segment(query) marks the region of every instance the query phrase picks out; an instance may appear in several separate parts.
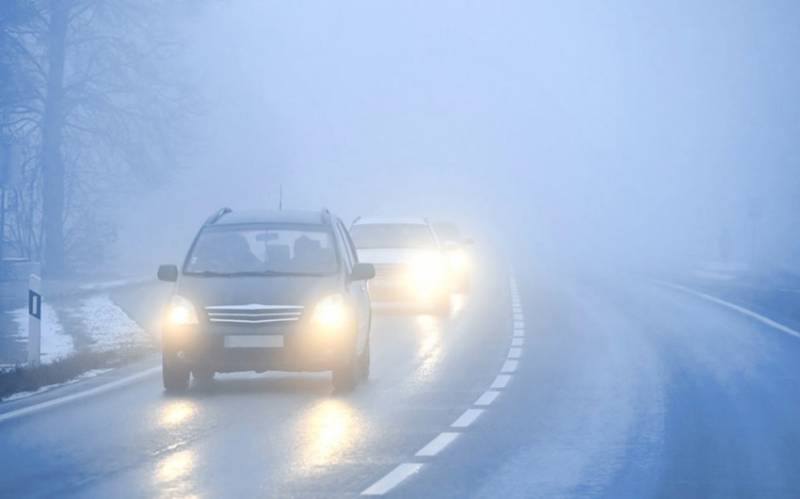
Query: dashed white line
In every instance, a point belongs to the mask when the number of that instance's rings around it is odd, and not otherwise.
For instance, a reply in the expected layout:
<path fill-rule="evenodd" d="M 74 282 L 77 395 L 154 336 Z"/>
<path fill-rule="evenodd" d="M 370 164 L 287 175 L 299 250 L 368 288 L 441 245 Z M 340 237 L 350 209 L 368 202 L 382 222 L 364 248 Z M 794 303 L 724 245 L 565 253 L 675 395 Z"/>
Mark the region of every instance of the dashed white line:
<path fill-rule="evenodd" d="M 516 360 L 506 360 L 503 365 L 501 369 L 501 373 L 512 373 L 516 371 L 518 367 L 518 361 Z"/>
<path fill-rule="evenodd" d="M 500 393 L 499 391 L 491 390 L 487 390 L 475 401 L 474 405 L 479 406 L 487 406 L 492 404 L 499 395 Z"/>
<path fill-rule="evenodd" d="M 508 373 L 513 373 L 518 369 L 519 361 L 513 360 L 521 356 L 522 351 L 521 347 L 524 343 L 524 318 L 516 282 L 512 277 L 510 284 L 513 318 L 513 336 L 507 359 L 489 389 L 475 401 L 474 406 L 490 406 L 501 393 L 498 389 L 504 389 L 514 376 Z M 366 489 L 360 493 L 365 496 L 376 496 L 383 495 L 391 491 L 405 480 L 418 473 L 424 467 L 423 463 L 406 462 L 400 464 Z M 458 432 L 441 432 L 415 454 L 416 457 L 434 457 L 456 440 L 462 434 Z M 462 429 L 471 426 L 483 413 L 486 409 L 469 408 L 463 413 L 451 424 L 451 428 L 457 428 Z"/>
<path fill-rule="evenodd" d="M 402 463 L 376 482 L 362 492 L 361 495 L 370 496 L 379 495 L 383 495 L 389 492 L 403 481 L 419 472 L 424 465 L 420 463 Z"/>
<path fill-rule="evenodd" d="M 418 457 L 430 457 L 435 456 L 453 442 L 461 433 L 449 432 L 443 432 L 438 435 L 415 454 Z"/>
<path fill-rule="evenodd" d="M 499 374 L 495 379 L 490 388 L 495 389 L 501 389 L 506 387 L 513 376 L 504 374 Z"/>
<path fill-rule="evenodd" d="M 451 424 L 451 427 L 458 428 L 465 428 L 470 426 L 484 411 L 483 409 L 467 409 L 456 421 Z"/>

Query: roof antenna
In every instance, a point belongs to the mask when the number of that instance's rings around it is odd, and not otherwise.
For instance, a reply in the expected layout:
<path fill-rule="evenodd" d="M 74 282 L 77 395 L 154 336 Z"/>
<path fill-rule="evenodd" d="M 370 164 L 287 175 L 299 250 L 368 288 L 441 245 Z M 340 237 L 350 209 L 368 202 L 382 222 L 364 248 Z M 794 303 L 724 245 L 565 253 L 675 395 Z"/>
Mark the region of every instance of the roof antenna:
<path fill-rule="evenodd" d="M 279 187 L 279 203 L 278 207 L 279 211 L 282 211 L 282 184 L 280 184 Z"/>

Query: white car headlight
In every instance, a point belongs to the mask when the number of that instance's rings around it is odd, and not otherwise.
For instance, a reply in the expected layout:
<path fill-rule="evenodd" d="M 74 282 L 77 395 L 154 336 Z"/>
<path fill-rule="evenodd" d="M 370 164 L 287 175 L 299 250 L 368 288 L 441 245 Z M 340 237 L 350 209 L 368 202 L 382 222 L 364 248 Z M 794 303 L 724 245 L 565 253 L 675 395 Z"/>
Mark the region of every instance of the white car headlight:
<path fill-rule="evenodd" d="M 179 326 L 194 325 L 198 324 L 198 318 L 194 305 L 187 299 L 178 295 L 173 295 L 171 299 L 167 310 L 166 321 L 169 326 Z"/>
<path fill-rule="evenodd" d="M 455 272 L 459 273 L 463 272 L 467 270 L 469 266 L 469 259 L 465 250 L 461 248 L 457 248 L 449 251 L 448 254 L 448 262 L 450 269 Z"/>
<path fill-rule="evenodd" d="M 409 284 L 416 293 L 420 295 L 429 295 L 437 292 L 445 285 L 446 271 L 446 263 L 440 254 L 428 254 L 420 257 L 411 262 L 408 268 L 408 276 Z"/>
<path fill-rule="evenodd" d="M 312 323 L 316 326 L 328 330 L 341 329 L 346 325 L 350 317 L 348 306 L 344 298 L 341 294 L 334 294 L 325 297 L 315 305 L 312 315 Z"/>

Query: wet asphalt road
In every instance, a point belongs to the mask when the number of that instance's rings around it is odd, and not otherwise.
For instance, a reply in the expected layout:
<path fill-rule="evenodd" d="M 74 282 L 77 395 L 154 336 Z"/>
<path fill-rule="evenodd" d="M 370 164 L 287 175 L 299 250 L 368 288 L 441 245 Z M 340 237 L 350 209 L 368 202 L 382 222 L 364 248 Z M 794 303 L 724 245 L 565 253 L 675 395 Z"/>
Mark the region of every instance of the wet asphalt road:
<path fill-rule="evenodd" d="M 333 394 L 326 374 L 220 375 L 211 388 L 173 397 L 164 395 L 157 371 L 114 389 L 0 422 L 0 497 L 74 496 L 79 497 L 352 497 L 393 481 L 381 479 L 404 463 L 418 471 L 385 493 L 390 497 L 800 497 L 800 341 L 729 310 L 645 280 L 554 277 L 521 270 L 516 273 L 521 309 L 514 310 L 507 276 L 479 280 L 474 295 L 455 299 L 451 317 L 380 314 L 374 319 L 372 378 L 351 395 Z M 101 378 L 0 407 L 2 413 L 117 380 L 158 363 L 153 359 Z M 457 420 L 471 420 L 466 426 L 450 427 Z M 499 374 L 506 376 L 507 386 L 497 385 Z M 439 445 L 442 431 L 450 445 Z"/>

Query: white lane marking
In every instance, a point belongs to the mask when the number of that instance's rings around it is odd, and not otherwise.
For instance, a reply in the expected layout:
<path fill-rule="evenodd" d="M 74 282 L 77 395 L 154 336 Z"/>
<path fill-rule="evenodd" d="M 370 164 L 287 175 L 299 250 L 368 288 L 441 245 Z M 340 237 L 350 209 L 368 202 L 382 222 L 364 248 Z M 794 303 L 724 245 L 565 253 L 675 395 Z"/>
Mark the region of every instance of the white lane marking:
<path fill-rule="evenodd" d="M 456 421 L 451 424 L 451 427 L 458 428 L 465 428 L 470 426 L 484 411 L 483 409 L 467 409 Z"/>
<path fill-rule="evenodd" d="M 402 463 L 362 492 L 361 495 L 369 496 L 386 494 L 405 480 L 420 471 L 423 466 L 421 463 Z"/>
<path fill-rule="evenodd" d="M 490 388 L 495 389 L 501 389 L 506 387 L 512 378 L 512 375 L 500 374 L 495 379 Z"/>
<path fill-rule="evenodd" d="M 487 406 L 492 404 L 499 395 L 500 393 L 499 391 L 491 390 L 487 390 L 475 401 L 474 405 L 481 406 Z"/>
<path fill-rule="evenodd" d="M 511 359 L 517 359 L 521 357 L 522 353 L 522 349 L 518 347 L 511 347 L 509 350 L 508 354 L 508 358 Z"/>
<path fill-rule="evenodd" d="M 522 314 L 520 313 L 514 313 L 513 316 L 514 320 L 519 321 L 524 321 L 524 318 Z"/>
<path fill-rule="evenodd" d="M 779 331 L 795 337 L 800 338 L 800 332 L 750 310 L 740 306 L 701 292 L 679 285 L 666 282 L 656 281 L 663 285 L 695 296 L 731 309 L 760 322 Z"/>
<path fill-rule="evenodd" d="M 53 399 L 26 407 L 0 414 L 0 423 L 23 416 L 32 414 L 57 406 L 106 392 L 132 383 L 136 381 L 161 371 L 161 366 L 156 366 L 120 379 L 83 391 Z"/>
<path fill-rule="evenodd" d="M 513 339 L 512 337 L 511 345 L 516 347 L 523 346 L 525 341 L 523 337 L 514 337 Z"/>
<path fill-rule="evenodd" d="M 508 360 L 506 361 L 505 361 L 501 369 L 501 373 L 512 373 L 516 371 L 518 367 L 518 361 L 516 360 Z"/>
<path fill-rule="evenodd" d="M 514 329 L 513 334 L 514 337 L 522 337 L 526 334 L 525 333 L 524 329 L 518 328 L 520 329 Z"/>
<path fill-rule="evenodd" d="M 515 321 L 513 327 L 519 329 L 525 328 L 524 321 L 517 321 L 519 320 Z"/>
<path fill-rule="evenodd" d="M 460 434 L 455 432 L 443 432 L 438 435 L 415 454 L 418 457 L 431 457 L 435 456 L 455 440 Z"/>

